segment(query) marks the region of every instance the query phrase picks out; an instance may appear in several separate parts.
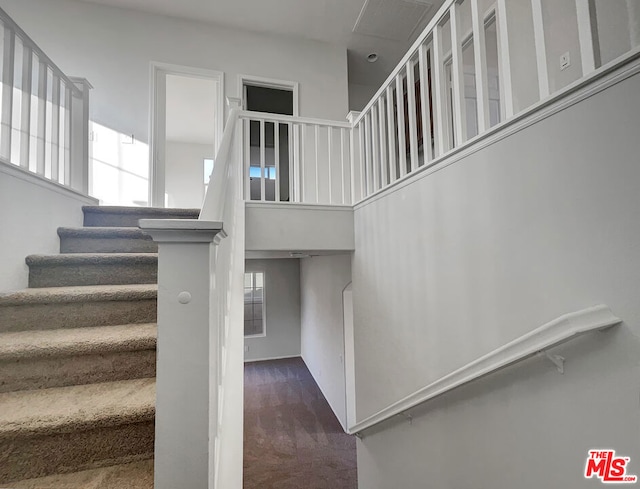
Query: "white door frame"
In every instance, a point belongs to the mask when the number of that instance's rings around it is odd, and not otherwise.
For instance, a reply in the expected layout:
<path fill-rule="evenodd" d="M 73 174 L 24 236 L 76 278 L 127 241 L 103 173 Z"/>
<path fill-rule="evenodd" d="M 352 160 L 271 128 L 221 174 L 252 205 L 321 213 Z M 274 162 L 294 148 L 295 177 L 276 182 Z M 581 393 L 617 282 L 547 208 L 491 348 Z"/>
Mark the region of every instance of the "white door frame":
<path fill-rule="evenodd" d="M 220 71 L 197 68 L 179 65 L 157 62 L 150 62 L 150 120 L 149 143 L 149 198 L 150 206 L 165 207 L 165 177 L 166 163 L 165 159 L 166 143 L 165 139 L 166 131 L 166 75 L 180 75 L 217 81 L 216 90 L 217 115 L 215 113 L 214 142 L 214 155 L 222 138 L 225 116 L 224 93 L 224 73 Z"/>
<path fill-rule="evenodd" d="M 292 81 L 268 78 L 259 76 L 239 74 L 238 77 L 238 92 L 239 96 L 242 101 L 242 108 L 246 110 L 245 103 L 245 96 L 243 88 L 245 84 L 262 87 L 285 90 L 289 90 L 293 92 L 293 116 L 299 116 L 299 83 Z"/>

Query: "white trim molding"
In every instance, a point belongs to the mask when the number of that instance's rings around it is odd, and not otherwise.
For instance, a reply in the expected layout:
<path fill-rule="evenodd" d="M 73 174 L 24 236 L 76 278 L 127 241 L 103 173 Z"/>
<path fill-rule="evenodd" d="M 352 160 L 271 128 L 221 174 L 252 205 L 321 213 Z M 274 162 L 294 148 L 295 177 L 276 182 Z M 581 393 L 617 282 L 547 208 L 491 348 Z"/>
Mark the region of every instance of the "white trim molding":
<path fill-rule="evenodd" d="M 166 129 L 165 125 L 166 113 L 166 75 L 178 75 L 212 80 L 217 83 L 215 98 L 217 103 L 214 126 L 212 130 L 212 135 L 215 139 L 214 155 L 217 151 L 222 140 L 225 119 L 224 80 L 224 72 L 219 71 L 152 61 L 150 65 L 150 71 L 149 150 L 149 202 L 151 206 L 164 207 L 165 181 L 165 149 Z"/>
<path fill-rule="evenodd" d="M 361 435 L 363 431 L 395 416 L 404 415 L 410 409 L 463 385 L 508 366 L 540 353 L 544 353 L 562 371 L 563 358 L 546 353 L 548 349 L 587 333 L 611 327 L 619 324 L 623 321 L 614 315 L 607 305 L 599 305 L 561 316 L 541 326 L 458 369 L 355 424 L 349 428 L 349 433 Z"/>

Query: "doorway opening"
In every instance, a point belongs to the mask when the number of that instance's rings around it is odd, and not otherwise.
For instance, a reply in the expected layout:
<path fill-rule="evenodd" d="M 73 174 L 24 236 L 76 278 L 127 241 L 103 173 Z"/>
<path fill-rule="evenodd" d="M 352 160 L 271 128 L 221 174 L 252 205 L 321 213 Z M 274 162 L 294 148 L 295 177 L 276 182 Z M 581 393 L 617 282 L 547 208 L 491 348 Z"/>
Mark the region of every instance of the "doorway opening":
<path fill-rule="evenodd" d="M 201 208 L 218 145 L 221 139 L 224 121 L 223 86 L 223 76 L 221 72 L 171 65 L 152 63 L 151 71 L 152 97 L 150 164 L 151 175 L 150 184 L 150 200 L 153 207 L 169 207 Z"/>
<path fill-rule="evenodd" d="M 264 135 L 265 163 L 263 176 L 261 165 L 261 135 L 260 122 L 252 120 L 249 124 L 249 176 L 250 180 L 248 200 L 262 200 L 261 191 L 261 179 L 265 178 L 265 191 L 264 200 L 271 201 L 276 201 L 276 182 L 279 182 L 279 201 L 284 202 L 290 201 L 290 176 L 291 172 L 289 158 L 289 125 L 284 123 L 278 123 L 276 132 L 276 122 L 264 122 Z M 244 76 L 240 75 L 240 79 L 243 109 L 251 111 L 291 116 L 298 116 L 298 83 Z M 275 142 L 276 134 L 278 134 L 279 148 L 278 162 L 275 156 Z"/>

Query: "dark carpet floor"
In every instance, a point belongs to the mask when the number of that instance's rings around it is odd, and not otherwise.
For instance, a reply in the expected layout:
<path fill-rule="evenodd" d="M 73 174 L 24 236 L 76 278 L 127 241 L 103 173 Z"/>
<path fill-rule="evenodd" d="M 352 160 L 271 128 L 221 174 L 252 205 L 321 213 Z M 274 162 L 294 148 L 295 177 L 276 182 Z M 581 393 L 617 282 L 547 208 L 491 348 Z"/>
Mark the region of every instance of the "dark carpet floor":
<path fill-rule="evenodd" d="M 354 437 L 345 434 L 326 400 L 312 377 L 301 358 L 245 363 L 244 460 L 244 489 L 357 489 L 356 449 Z"/>

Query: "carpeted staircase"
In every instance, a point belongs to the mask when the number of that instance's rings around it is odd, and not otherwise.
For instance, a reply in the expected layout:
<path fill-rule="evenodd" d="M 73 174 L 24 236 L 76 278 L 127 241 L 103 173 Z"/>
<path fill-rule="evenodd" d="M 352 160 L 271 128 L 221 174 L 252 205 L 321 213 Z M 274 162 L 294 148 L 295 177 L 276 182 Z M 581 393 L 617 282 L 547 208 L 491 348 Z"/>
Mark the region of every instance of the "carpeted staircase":
<path fill-rule="evenodd" d="M 43 489 L 48 488 L 151 488 L 153 484 L 152 461 L 154 447 L 157 247 L 137 226 L 138 218 L 197 218 L 199 210 L 110 207 L 84 207 L 84 228 L 59 228 L 61 255 L 30 255 L 26 260 L 29 267 L 29 289 L 0 295 L 0 487 Z"/>

